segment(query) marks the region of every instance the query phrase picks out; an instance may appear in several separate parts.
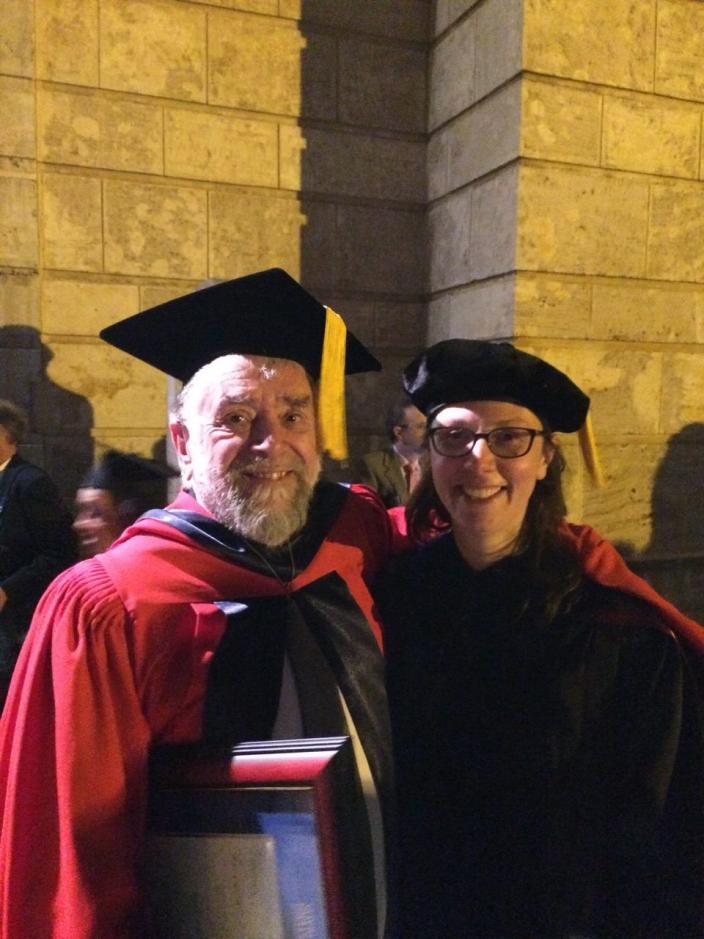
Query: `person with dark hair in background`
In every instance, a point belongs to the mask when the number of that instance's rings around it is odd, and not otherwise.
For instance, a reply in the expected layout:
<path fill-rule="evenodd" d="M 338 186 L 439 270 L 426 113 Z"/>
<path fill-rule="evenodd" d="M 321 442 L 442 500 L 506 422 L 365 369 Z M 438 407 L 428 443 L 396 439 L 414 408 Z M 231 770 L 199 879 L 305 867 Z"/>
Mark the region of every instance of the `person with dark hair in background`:
<path fill-rule="evenodd" d="M 693 669 L 702 663 L 682 650 L 703 650 L 702 628 L 685 618 L 626 568 L 616 551 L 585 526 L 567 526 L 561 484 L 563 461 L 556 433 L 579 431 L 589 457 L 588 398 L 562 371 L 508 344 L 449 339 L 430 348 L 405 369 L 404 384 L 416 406 L 428 416 L 431 467 L 406 510 L 409 529 L 423 543 L 397 562 L 380 588 L 401 824 L 400 904 L 403 937 L 410 939 L 666 939 L 692 939 L 704 935 L 704 753 L 701 700 Z"/>
<path fill-rule="evenodd" d="M 0 711 L 3 705 L 15 663 L 35 606 L 45 588 L 56 575 L 74 561 L 76 556 L 70 515 L 62 502 L 57 488 L 45 471 L 23 459 L 17 451 L 25 436 L 28 424 L 24 411 L 12 402 L 0 399 Z"/>
<path fill-rule="evenodd" d="M 372 451 L 363 456 L 359 481 L 376 490 L 388 509 L 406 504 L 410 495 L 421 480 L 426 452 L 425 432 L 426 428 L 426 418 L 405 396 L 394 404 L 387 415 L 386 428 L 390 446 L 382 450 Z"/>
<path fill-rule="evenodd" d="M 108 450 L 102 457 L 84 476 L 76 493 L 74 527 L 77 536 L 80 555 L 85 558 L 105 551 L 124 530 L 148 510 L 163 507 L 168 500 L 167 486 L 169 477 L 176 475 L 175 471 L 132 453 Z"/>
<path fill-rule="evenodd" d="M 100 333 L 110 343 L 185 383 L 171 416 L 171 429 L 184 489 L 167 509 L 150 511 L 127 530 L 110 549 L 80 563 L 57 579 L 39 604 L 9 694 L 0 736 L 0 917 L 3 939 L 141 939 L 151 931 L 141 879 L 150 753 L 163 745 L 207 743 L 228 746 L 247 740 L 350 736 L 356 771 L 346 782 L 356 818 L 350 836 L 356 876 L 349 878 L 351 933 L 362 939 L 381 939 L 386 918 L 385 825 L 390 792 L 391 752 L 380 628 L 369 589 L 389 551 L 391 532 L 385 508 L 371 490 L 320 481 L 321 452 L 345 459 L 344 375 L 378 369 L 380 364 L 346 328 L 342 318 L 314 298 L 284 271 L 275 268 L 211 286 L 123 320 Z"/>

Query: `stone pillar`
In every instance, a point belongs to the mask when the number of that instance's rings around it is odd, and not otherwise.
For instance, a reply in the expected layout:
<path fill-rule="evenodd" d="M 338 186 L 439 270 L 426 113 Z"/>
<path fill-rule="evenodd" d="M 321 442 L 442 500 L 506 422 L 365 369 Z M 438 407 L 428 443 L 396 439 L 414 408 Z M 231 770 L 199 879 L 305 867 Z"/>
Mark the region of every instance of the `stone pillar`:
<path fill-rule="evenodd" d="M 45 463 L 70 493 L 78 475 L 67 464 L 88 464 L 93 454 L 111 446 L 149 454 L 165 431 L 166 383 L 162 375 L 97 341 L 98 330 L 115 320 L 188 291 L 207 278 L 227 279 L 270 266 L 281 266 L 341 313 L 387 365 L 384 376 L 353 380 L 348 400 L 351 443 L 357 452 L 380 439 L 384 403 L 396 390 L 399 365 L 422 343 L 425 323 L 425 88 L 430 0 L 344 0 L 19 0 L 5 0 L 0 41 L 0 206 L 0 295 L 2 324 L 16 324 L 23 332 L 0 335 L 0 393 L 29 398 Z"/>
<path fill-rule="evenodd" d="M 549 0 L 445 0 L 437 4 L 430 87 L 431 294 L 429 336 L 433 340 L 452 335 L 507 338 L 565 368 L 592 396 L 595 427 L 608 480 L 607 489 L 597 492 L 584 477 L 574 446 L 566 448 L 572 471 L 567 484 L 571 514 L 594 525 L 624 546 L 653 581 L 693 614 L 704 616 L 704 514 L 701 481 L 704 459 L 704 185 L 702 126 L 704 118 L 704 5 L 683 0 L 588 0 L 572 5 Z"/>

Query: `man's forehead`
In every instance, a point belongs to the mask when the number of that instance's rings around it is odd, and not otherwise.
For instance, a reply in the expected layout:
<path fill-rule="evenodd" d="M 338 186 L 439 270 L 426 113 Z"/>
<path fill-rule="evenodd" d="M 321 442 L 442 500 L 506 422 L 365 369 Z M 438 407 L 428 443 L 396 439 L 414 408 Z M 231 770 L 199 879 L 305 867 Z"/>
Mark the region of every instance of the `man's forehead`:
<path fill-rule="evenodd" d="M 237 354 L 231 354 L 215 359 L 202 368 L 191 381 L 188 396 L 198 400 L 212 400 L 216 398 L 236 396 L 240 393 L 245 396 L 256 395 L 258 390 L 263 390 L 273 379 L 280 379 L 283 386 L 282 393 L 295 397 L 312 395 L 312 387 L 305 369 L 298 363 L 287 359 Z"/>

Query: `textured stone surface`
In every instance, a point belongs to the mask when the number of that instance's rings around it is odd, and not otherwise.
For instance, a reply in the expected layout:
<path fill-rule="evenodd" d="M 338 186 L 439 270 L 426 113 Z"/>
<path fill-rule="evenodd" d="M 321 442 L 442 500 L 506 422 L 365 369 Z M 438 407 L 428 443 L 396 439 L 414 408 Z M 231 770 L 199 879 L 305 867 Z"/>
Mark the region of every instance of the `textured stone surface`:
<path fill-rule="evenodd" d="M 304 114 L 321 118 L 335 118 L 335 43 L 331 36 L 312 34 L 304 38 L 296 24 L 285 20 L 259 17 L 235 12 L 216 12 L 208 15 L 209 57 L 208 98 L 210 103 L 244 109 L 292 115 Z"/>
<path fill-rule="evenodd" d="M 27 77 L 33 77 L 33 5 L 27 0 L 4 0 L 3 6 L 2 27 L 0 31 L 0 74 Z"/>
<path fill-rule="evenodd" d="M 415 352 L 425 345 L 426 331 L 426 308 L 424 303 L 404 303 L 388 301 L 376 301 L 374 305 L 375 323 L 374 345 L 380 349 L 389 348 L 407 348 Z"/>
<path fill-rule="evenodd" d="M 34 107 L 34 91 L 32 82 L 27 79 L 0 76 L 0 112 L 2 119 L 0 126 L 0 154 L 9 156 L 29 158 L 35 158 Z"/>
<path fill-rule="evenodd" d="M 632 342 L 704 342 L 704 289 L 674 285 L 626 283 L 597 283 L 593 285 L 592 336 L 597 339 L 614 339 Z"/>
<path fill-rule="evenodd" d="M 5 345 L 5 337 L 8 331 L 3 327 L 14 326 L 22 326 L 36 329 L 40 329 L 38 277 L 36 274 L 8 273 L 0 273 L 0 328 L 0 346 Z"/>
<path fill-rule="evenodd" d="M 425 42 L 429 37 L 429 29 L 431 4 L 426 0 L 404 0 L 400 3 L 396 0 L 346 0 L 342 3 L 338 0 L 279 0 L 279 15 L 302 20 L 304 25 L 309 22 L 329 25 L 339 30 L 352 30 L 402 40 Z"/>
<path fill-rule="evenodd" d="M 648 250 L 647 275 L 657 279 L 692 281 L 700 283 L 704 281 L 704 183 L 675 183 L 663 182 L 652 185 L 648 232 Z"/>
<path fill-rule="evenodd" d="M 381 42 L 368 41 L 356 38 L 341 39 L 339 46 L 339 116 L 342 121 L 365 126 L 420 133 L 425 131 L 426 52 L 423 48 L 397 46 Z"/>
<path fill-rule="evenodd" d="M 651 0 L 582 0 L 578 3 L 565 4 L 559 0 L 524 0 L 524 68 L 531 71 L 601 84 L 644 90 L 651 90 L 653 85 L 656 2 Z"/>
<path fill-rule="evenodd" d="M 479 103 L 439 132 L 446 140 L 448 168 L 448 188 L 452 190 L 489 172 L 518 157 L 519 153 L 521 94 L 519 82 L 513 82 L 486 100 Z"/>
<path fill-rule="evenodd" d="M 651 494 L 657 467 L 663 455 L 663 444 L 653 443 L 611 441 L 601 441 L 600 454 L 607 482 L 605 488 L 597 489 L 586 483 L 584 490 L 584 511 L 583 520 L 594 526 L 601 534 L 615 542 L 625 542 L 637 550 L 645 548 L 650 541 L 652 530 Z"/>
<path fill-rule="evenodd" d="M 228 114 L 212 113 L 182 109 L 167 109 L 165 115 L 165 175 L 249 185 L 276 186 L 278 182 L 278 128 L 274 122 L 243 120 Z"/>
<path fill-rule="evenodd" d="M 406 211 L 373 206 L 361 206 L 343 205 L 338 210 L 339 266 L 339 286 L 343 289 L 367 290 L 409 296 L 420 295 L 424 292 L 426 264 L 424 214 L 420 211 Z M 379 246 L 388 246 L 389 250 L 379 250 Z M 374 232 L 374 239 L 370 238 L 370 232 Z"/>
<path fill-rule="evenodd" d="M 144 284 L 139 288 L 139 300 L 137 309 L 147 309 L 168 301 L 175 298 L 192 292 L 198 285 L 193 283 L 181 282 L 183 283 L 172 283 L 167 286 L 160 285 Z"/>
<path fill-rule="evenodd" d="M 103 242 L 101 204 L 101 184 L 99 179 L 84 176 L 48 173 L 43 177 L 42 196 L 42 223 L 44 243 L 44 263 L 46 267 L 82 271 L 101 271 L 103 266 Z"/>
<path fill-rule="evenodd" d="M 675 104 L 662 99 L 650 100 L 641 98 L 607 95 L 604 100 L 604 129 L 603 166 L 668 176 L 698 177 L 701 115 L 700 109 Z"/>
<path fill-rule="evenodd" d="M 180 3 L 145 0 L 100 0 L 100 82 L 102 87 L 190 101 L 205 101 L 206 47 L 206 14 L 201 9 Z"/>
<path fill-rule="evenodd" d="M 431 130 L 460 114 L 472 105 L 475 99 L 476 24 L 473 17 L 469 17 L 461 22 L 437 43 L 431 53 L 429 65 L 429 112 L 428 123 Z"/>
<path fill-rule="evenodd" d="M 55 384 L 89 400 L 92 406 L 94 427 L 116 428 L 160 428 L 164 426 L 165 404 L 165 375 L 104 343 L 68 342 L 53 345 L 55 354 L 49 367 L 49 376 Z"/>
<path fill-rule="evenodd" d="M 526 78 L 522 83 L 521 154 L 528 157 L 565 162 L 592 165 L 599 165 L 601 130 L 602 95 L 597 92 L 571 85 L 563 85 Z"/>
<path fill-rule="evenodd" d="M 173 186 L 149 185 L 109 180 L 105 184 L 105 269 L 112 273 L 195 278 L 205 277 L 207 269 L 207 193 L 200 189 Z"/>
<path fill-rule="evenodd" d="M 506 276 L 459 288 L 433 299 L 429 305 L 427 344 L 450 338 L 496 339 L 510 337 L 513 333 L 514 276 Z"/>
<path fill-rule="evenodd" d="M 523 23 L 523 0 L 487 0 L 476 9 L 476 81 L 475 90 L 476 96 L 479 100 L 520 72 L 522 67 Z"/>
<path fill-rule="evenodd" d="M 645 256 L 649 191 L 647 180 L 570 167 L 525 165 L 521 169 L 519 189 L 518 252 L 517 267 L 523 269 L 570 273 L 603 274 L 626 277 L 637 277 L 645 274 Z"/>
<path fill-rule="evenodd" d="M 704 396 L 704 349 L 693 352 L 677 352 L 663 356 L 662 430 L 667 433 L 676 433 L 686 424 L 702 421 Z M 698 486 L 702 482 L 700 476 Z"/>
<path fill-rule="evenodd" d="M 280 129 L 281 165 L 280 186 L 286 189 L 370 198 L 425 202 L 425 146 L 423 142 L 294 126 L 282 125 Z"/>
<path fill-rule="evenodd" d="M 63 334 L 69 332 L 73 336 L 97 337 L 100 330 L 120 319 L 139 311 L 139 287 L 130 284 L 93 282 L 79 279 L 61 279 L 48 277 L 42 282 L 41 295 L 42 327 L 46 334 Z"/>
<path fill-rule="evenodd" d="M 657 41 L 655 88 L 660 93 L 704 102 L 704 73 L 702 69 L 704 58 L 704 7 L 701 3 L 685 2 L 681 0 L 658 0 Z"/>
<path fill-rule="evenodd" d="M 99 82 L 98 0 L 34 0 L 36 28 L 36 62 L 37 78 L 80 85 L 97 86 Z"/>
<path fill-rule="evenodd" d="M 428 214 L 429 259 L 429 285 L 432 292 L 467 283 L 470 279 L 470 246 L 472 199 L 472 188 L 466 188 L 432 205 Z"/>
<path fill-rule="evenodd" d="M 433 25 L 435 35 L 439 35 L 476 4 L 479 0 L 436 0 L 434 7 L 434 21 Z"/>
<path fill-rule="evenodd" d="M 594 426 L 597 435 L 617 435 L 656 434 L 660 432 L 659 406 L 662 378 L 662 357 L 660 353 L 634 348 L 624 350 L 616 344 L 586 343 L 557 343 L 532 339 L 521 342 L 521 347 L 537 354 L 568 374 L 591 397 Z"/>
<path fill-rule="evenodd" d="M 213 6 L 248 12 L 264 14 L 275 15 L 279 12 L 278 7 L 284 0 L 190 0 L 190 2 L 198 3 L 202 3 L 208 6 Z"/>
<path fill-rule="evenodd" d="M 37 204 L 36 183 L 31 179 L 6 177 L 0 177 L 0 206 L 4 207 L 0 215 L 0 255 L 5 266 L 34 267 L 37 263 Z"/>
<path fill-rule="evenodd" d="M 513 271 L 516 266 L 516 244 L 518 168 L 513 164 L 476 183 L 472 189 L 471 229 L 470 234 L 470 267 L 473 279 L 481 279 Z"/>
<path fill-rule="evenodd" d="M 156 105 L 115 99 L 104 95 L 69 92 L 52 88 L 39 89 L 38 136 L 40 159 L 47 162 L 148 173 L 163 173 L 163 128 L 162 109 Z"/>
<path fill-rule="evenodd" d="M 210 210 L 210 248 L 209 273 L 211 277 L 232 278 L 271 266 L 281 266 L 296 278 L 300 271 L 301 232 L 305 219 L 297 200 L 272 196 L 220 191 L 211 195 Z"/>
<path fill-rule="evenodd" d="M 528 337 L 565 338 L 588 338 L 591 330 L 591 307 L 592 285 L 584 280 L 521 272 L 517 277 L 515 296 L 515 328 L 517 335 Z"/>
<path fill-rule="evenodd" d="M 657 466 L 651 495 L 652 517 L 652 535 L 646 551 L 647 555 L 659 557 L 677 557 L 688 551 L 699 552 L 700 563 L 704 563 L 704 501 L 695 497 L 694 487 L 701 474 L 704 463 L 704 423 L 697 421 L 686 425 L 667 438 L 665 450 Z M 704 606 L 704 595 L 699 601 Z"/>

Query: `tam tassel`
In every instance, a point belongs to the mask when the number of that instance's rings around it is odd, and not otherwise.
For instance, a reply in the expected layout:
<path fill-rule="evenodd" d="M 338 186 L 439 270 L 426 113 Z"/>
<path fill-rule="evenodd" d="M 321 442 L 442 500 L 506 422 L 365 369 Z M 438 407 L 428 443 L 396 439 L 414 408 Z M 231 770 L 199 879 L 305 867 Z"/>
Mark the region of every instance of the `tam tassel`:
<path fill-rule="evenodd" d="M 329 307 L 325 307 L 325 326 L 319 383 L 318 406 L 318 426 L 321 449 L 337 460 L 346 460 L 348 455 L 344 382 L 347 329 L 342 318 Z"/>

